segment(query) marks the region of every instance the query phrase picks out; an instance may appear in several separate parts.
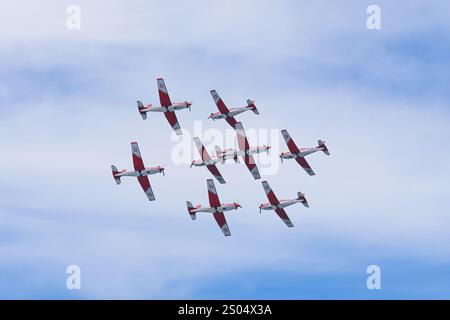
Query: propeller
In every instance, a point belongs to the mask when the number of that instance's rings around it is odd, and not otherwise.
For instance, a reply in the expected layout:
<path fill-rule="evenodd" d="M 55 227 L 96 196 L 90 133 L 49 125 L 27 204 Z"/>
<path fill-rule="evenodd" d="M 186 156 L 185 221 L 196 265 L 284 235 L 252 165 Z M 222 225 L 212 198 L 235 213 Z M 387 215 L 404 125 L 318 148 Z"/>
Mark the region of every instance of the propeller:
<path fill-rule="evenodd" d="M 160 168 L 162 174 L 163 174 L 164 177 L 165 175 L 165 163 L 162 168 L 161 166 L 161 170 Z"/>
<path fill-rule="evenodd" d="M 262 212 L 262 205 L 260 205 L 259 210 L 260 215 Z"/>
<path fill-rule="evenodd" d="M 267 156 L 269 153 L 269 151 L 271 147 L 269 146 L 268 145 L 266 150 Z"/>
<path fill-rule="evenodd" d="M 192 161 L 190 167 L 191 169 L 194 164 L 194 161 Z"/>
<path fill-rule="evenodd" d="M 191 106 L 193 102 L 194 101 L 189 102 L 185 101 L 186 104 L 188 108 L 189 112 L 191 112 Z"/>
<path fill-rule="evenodd" d="M 280 156 L 279 156 L 282 163 L 283 163 L 283 158 L 281 154 Z"/>

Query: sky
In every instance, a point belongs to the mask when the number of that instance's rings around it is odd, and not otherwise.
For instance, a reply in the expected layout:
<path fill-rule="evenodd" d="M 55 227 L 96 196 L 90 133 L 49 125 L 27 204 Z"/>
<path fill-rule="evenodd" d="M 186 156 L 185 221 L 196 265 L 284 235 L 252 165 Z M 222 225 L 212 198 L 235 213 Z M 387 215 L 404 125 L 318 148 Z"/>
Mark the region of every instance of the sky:
<path fill-rule="evenodd" d="M 222 1 L 42 1 L 38 3 L 20 0 L 0 3 L 0 151 L 0 299 L 450 299 L 450 174 L 449 128 L 450 9 L 449 1 L 266 1 L 238 0 Z M 229 163 L 219 167 L 227 183 L 216 187 L 222 202 L 239 202 L 244 208 L 226 214 L 232 237 L 224 237 L 213 218 L 205 214 L 192 221 L 186 209 L 186 200 L 208 206 L 206 179 L 212 178 L 205 168 L 188 168 L 191 160 L 200 158 L 190 140 L 199 134 L 211 152 L 216 144 L 232 146 L 235 142 L 226 122 L 206 119 L 217 110 L 208 91 L 215 88 L 229 107 L 243 106 L 248 98 L 254 99 L 261 115 L 248 112 L 238 116 L 249 136 L 251 145 L 270 144 L 272 152 L 256 156 L 263 180 L 267 180 L 280 199 L 294 198 L 300 190 L 305 193 L 311 207 L 293 206 L 285 209 L 296 227 L 288 229 L 273 211 L 259 214 L 258 205 L 267 201 L 260 182 L 253 179 L 245 166 Z M 158 105 L 156 78 L 163 75 L 172 101 L 193 101 L 192 110 L 176 113 L 185 134 L 179 141 L 161 114 L 150 114 L 144 122 L 137 112 L 136 100 Z M 149 177 L 157 200 L 149 203 L 136 181 L 124 178 L 119 187 L 113 181 L 109 165 L 132 169 L 130 141 L 138 141 L 146 166 L 165 164 L 167 174 Z M 309 177 L 293 160 L 280 163 L 278 154 L 287 150 L 279 131 L 286 128 L 299 147 L 314 147 L 319 139 L 325 140 L 332 156 L 317 153 L 307 157 L 317 176 Z M 376 4 L 381 10 L 381 30 L 367 29 L 367 6 Z M 381 290 L 367 289 L 367 266 L 378 265 L 381 271 Z M 69 265 L 81 267 L 81 290 L 69 290 L 66 285 Z M 80 29 L 68 29 L 69 5 L 80 7 Z M 180 146 L 187 146 L 182 161 L 179 156 Z"/>

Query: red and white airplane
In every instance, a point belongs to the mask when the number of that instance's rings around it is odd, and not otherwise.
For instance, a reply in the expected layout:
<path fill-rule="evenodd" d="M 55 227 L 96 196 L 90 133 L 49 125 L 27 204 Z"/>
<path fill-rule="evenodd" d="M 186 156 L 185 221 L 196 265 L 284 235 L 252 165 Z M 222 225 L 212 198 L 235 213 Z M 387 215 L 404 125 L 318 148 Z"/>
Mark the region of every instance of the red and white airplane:
<path fill-rule="evenodd" d="M 237 135 L 239 150 L 227 149 L 217 154 L 218 158 L 224 160 L 232 158 L 235 159 L 236 163 L 237 156 L 241 156 L 243 158 L 244 162 L 254 178 L 255 179 L 259 179 L 261 178 L 253 156 L 255 154 L 263 152 L 267 152 L 271 147 L 265 145 L 252 148 L 250 148 L 249 143 L 244 130 L 241 122 L 237 122 L 235 126 L 236 131 Z M 216 147 L 216 152 L 220 151 Z"/>
<path fill-rule="evenodd" d="M 173 129 L 177 135 L 182 135 L 182 131 L 177 119 L 175 112 L 176 111 L 184 109 L 191 109 L 192 102 L 187 102 L 187 101 L 176 103 L 172 103 L 169 96 L 164 80 L 162 78 L 158 78 L 157 80 L 160 102 L 161 106 L 152 106 L 152 104 L 148 104 L 145 108 L 141 101 L 137 101 L 138 110 L 144 120 L 147 118 L 147 112 L 163 112 L 166 118 Z"/>
<path fill-rule="evenodd" d="M 149 181 L 148 176 L 153 174 L 160 173 L 164 174 L 165 168 L 161 166 L 151 167 L 145 167 L 143 162 L 139 148 L 137 142 L 131 142 L 132 155 L 133 163 L 135 171 L 131 171 L 123 170 L 119 171 L 114 165 L 111 166 L 112 174 L 114 179 L 118 185 L 121 183 L 121 177 L 127 176 L 136 177 L 145 193 L 150 201 L 154 201 L 155 197 Z"/>
<path fill-rule="evenodd" d="M 219 119 L 225 119 L 230 125 L 234 129 L 237 122 L 234 117 L 239 114 L 249 110 L 253 111 L 255 114 L 259 115 L 259 112 L 255 105 L 253 100 L 247 99 L 247 106 L 243 107 L 235 108 L 228 108 L 220 97 L 215 90 L 210 90 L 211 94 L 220 112 L 212 113 L 209 115 L 208 119 L 218 120 Z"/>
<path fill-rule="evenodd" d="M 208 179 L 207 184 L 210 207 L 202 207 L 200 204 L 194 207 L 190 201 L 186 202 L 189 214 L 192 220 L 196 220 L 196 213 L 203 212 L 208 213 L 212 213 L 215 219 L 225 236 L 230 236 L 231 234 L 226 221 L 224 214 L 224 212 L 232 210 L 236 210 L 243 207 L 238 203 L 224 204 L 220 203 L 214 183 L 212 179 Z"/>
<path fill-rule="evenodd" d="M 222 162 L 224 162 L 229 159 L 233 159 L 236 163 L 239 163 L 238 156 L 238 152 L 232 148 L 230 148 L 222 150 L 220 147 L 221 146 L 216 145 L 215 147 L 216 157 L 222 160 Z"/>
<path fill-rule="evenodd" d="M 245 152 L 240 150 L 236 150 L 232 148 L 221 150 L 219 146 L 215 146 L 216 154 L 216 156 L 220 159 L 224 160 L 233 159 L 238 163 L 238 156 L 245 156 Z M 268 153 L 271 148 L 272 147 L 265 145 L 261 145 L 263 146 L 251 147 L 249 148 L 247 154 L 252 155 L 258 154 L 264 152 Z"/>
<path fill-rule="evenodd" d="M 299 149 L 286 130 L 282 130 L 282 135 L 290 151 L 291 152 L 284 152 L 280 154 L 280 158 L 283 163 L 283 159 L 290 159 L 294 158 L 305 171 L 311 176 L 316 175 L 304 157 L 308 155 L 316 152 L 321 151 L 327 155 L 330 155 L 328 148 L 326 146 L 324 141 L 318 139 L 318 146 L 314 148 L 301 148 Z"/>
<path fill-rule="evenodd" d="M 261 214 L 261 210 L 274 210 L 277 214 L 283 221 L 288 227 L 295 227 L 292 223 L 284 209 L 286 207 L 298 203 L 302 203 L 306 207 L 310 207 L 303 193 L 299 192 L 297 199 L 285 200 L 278 200 L 267 181 L 262 181 L 262 185 L 270 203 L 261 204 L 259 208 Z"/>
<path fill-rule="evenodd" d="M 194 137 L 193 139 L 202 159 L 200 160 L 193 160 L 191 164 L 191 168 L 193 166 L 206 166 L 207 168 L 211 173 L 221 184 L 226 184 L 225 180 L 222 176 L 218 169 L 217 170 L 216 164 L 222 164 L 226 161 L 217 157 L 211 157 L 207 151 L 198 137 Z"/>

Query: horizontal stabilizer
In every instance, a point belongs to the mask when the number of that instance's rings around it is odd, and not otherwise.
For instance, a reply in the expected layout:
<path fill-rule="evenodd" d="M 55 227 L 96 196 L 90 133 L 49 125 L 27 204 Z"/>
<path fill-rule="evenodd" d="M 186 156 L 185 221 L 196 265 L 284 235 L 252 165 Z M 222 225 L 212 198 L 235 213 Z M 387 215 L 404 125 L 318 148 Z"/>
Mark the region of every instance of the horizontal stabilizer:
<path fill-rule="evenodd" d="M 255 114 L 259 115 L 259 112 L 254 103 L 255 103 L 255 101 L 248 99 L 247 102 L 247 104 Z"/>
<path fill-rule="evenodd" d="M 188 211 L 192 220 L 195 220 L 196 219 L 196 215 L 195 212 L 191 212 L 194 208 L 191 202 L 190 201 L 186 201 L 186 206 L 187 204 Z"/>
<path fill-rule="evenodd" d="M 116 166 L 112 165 L 111 164 L 112 174 L 114 179 L 117 185 L 119 185 L 121 182 L 120 176 L 116 176 L 119 172 Z"/>
<path fill-rule="evenodd" d="M 138 110 L 143 120 L 146 120 L 147 118 L 146 110 L 145 112 L 144 110 L 145 108 L 142 102 L 141 101 L 137 101 Z"/>
<path fill-rule="evenodd" d="M 309 204 L 306 198 L 305 199 L 305 194 L 300 192 L 298 192 L 298 200 L 300 200 L 302 204 L 306 207 L 309 207 Z"/>
<path fill-rule="evenodd" d="M 322 153 L 323 151 L 326 155 L 330 155 L 330 153 L 326 145 L 325 146 L 325 141 L 319 140 L 318 141 L 318 148 L 321 148 L 322 149 Z"/>

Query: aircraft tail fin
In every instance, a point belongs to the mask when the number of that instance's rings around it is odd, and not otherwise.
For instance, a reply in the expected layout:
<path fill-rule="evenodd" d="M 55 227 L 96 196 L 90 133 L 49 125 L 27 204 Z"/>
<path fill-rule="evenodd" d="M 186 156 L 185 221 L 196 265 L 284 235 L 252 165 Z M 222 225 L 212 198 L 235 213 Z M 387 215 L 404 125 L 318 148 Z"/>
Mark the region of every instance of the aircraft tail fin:
<path fill-rule="evenodd" d="M 298 192 L 298 200 L 300 200 L 302 204 L 306 207 L 309 207 L 309 204 L 306 198 L 305 199 L 305 194 L 300 192 Z"/>
<path fill-rule="evenodd" d="M 248 107 L 250 107 L 250 108 L 255 114 L 259 115 L 259 112 L 255 104 L 254 105 L 255 101 L 248 99 L 247 102 Z"/>
<path fill-rule="evenodd" d="M 221 150 L 220 146 L 216 145 L 215 148 L 217 158 L 218 157 L 222 154 L 222 148 Z"/>
<path fill-rule="evenodd" d="M 325 144 L 325 141 L 321 140 L 318 140 L 318 148 L 321 148 L 323 153 L 327 154 L 325 155 L 330 155 L 330 153 L 328 149 Z"/>
<path fill-rule="evenodd" d="M 147 118 L 147 111 L 144 110 L 146 109 L 141 101 L 137 101 L 138 110 L 143 120 L 146 120 Z"/>
<path fill-rule="evenodd" d="M 191 202 L 190 201 L 186 201 L 187 208 L 189 213 L 192 220 L 195 220 L 196 219 L 196 215 L 194 211 L 193 213 L 192 211 L 194 208 Z"/>
<path fill-rule="evenodd" d="M 222 150 L 217 144 L 215 147 L 215 150 L 217 158 L 221 159 L 223 165 L 223 163 L 224 163 L 226 159 L 225 160 L 225 155 Z"/>
<path fill-rule="evenodd" d="M 116 166 L 112 165 L 111 166 L 112 174 L 115 181 L 118 186 L 121 182 L 120 176 L 116 176 L 119 172 Z"/>

